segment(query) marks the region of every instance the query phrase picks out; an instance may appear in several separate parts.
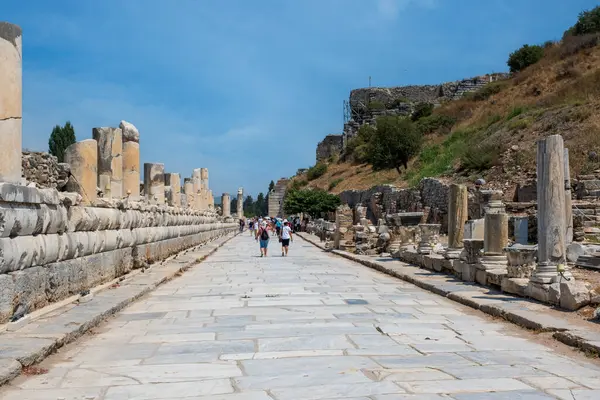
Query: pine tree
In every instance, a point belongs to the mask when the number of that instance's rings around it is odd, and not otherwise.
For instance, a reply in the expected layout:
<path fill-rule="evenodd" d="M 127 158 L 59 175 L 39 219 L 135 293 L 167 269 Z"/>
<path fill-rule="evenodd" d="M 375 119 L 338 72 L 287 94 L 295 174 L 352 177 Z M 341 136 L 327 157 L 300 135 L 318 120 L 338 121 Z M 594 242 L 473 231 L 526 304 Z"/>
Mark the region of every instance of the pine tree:
<path fill-rule="evenodd" d="M 76 138 L 74 129 L 70 121 L 67 121 L 63 127 L 56 125 L 53 129 L 49 139 L 49 153 L 57 157 L 58 162 L 64 162 L 64 157 L 66 148 L 72 144 L 76 142 Z"/>

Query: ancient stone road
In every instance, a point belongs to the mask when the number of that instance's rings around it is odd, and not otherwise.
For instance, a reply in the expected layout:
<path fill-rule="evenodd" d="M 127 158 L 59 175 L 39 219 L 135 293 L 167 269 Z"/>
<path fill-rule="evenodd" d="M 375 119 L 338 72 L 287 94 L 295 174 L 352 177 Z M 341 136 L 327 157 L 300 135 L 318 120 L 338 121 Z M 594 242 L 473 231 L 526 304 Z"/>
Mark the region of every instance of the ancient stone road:
<path fill-rule="evenodd" d="M 200 265 L 124 310 L 91 335 L 70 346 L 41 364 L 49 371 L 45 374 L 18 378 L 0 392 L 0 398 L 6 400 L 99 399 L 111 400 L 142 399 L 285 400 L 312 399 L 390 400 L 395 399 L 427 400 L 442 399 L 472 400 L 527 399 L 600 399 L 600 368 L 564 357 L 541 345 L 506 333 L 504 323 L 494 323 L 467 311 L 453 302 L 352 262 L 324 253 L 298 238 L 293 244 L 289 258 L 279 257 L 276 240 L 271 242 L 271 257 L 259 259 L 258 245 L 245 234 L 235 238 Z"/>

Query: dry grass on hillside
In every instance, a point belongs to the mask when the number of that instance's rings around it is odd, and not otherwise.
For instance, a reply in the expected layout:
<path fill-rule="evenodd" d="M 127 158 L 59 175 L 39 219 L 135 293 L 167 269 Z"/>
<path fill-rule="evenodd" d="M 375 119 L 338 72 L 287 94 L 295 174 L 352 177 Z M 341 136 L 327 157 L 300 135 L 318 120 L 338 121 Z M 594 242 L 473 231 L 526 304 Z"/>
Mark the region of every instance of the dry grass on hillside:
<path fill-rule="evenodd" d="M 366 189 L 381 184 L 393 184 L 400 187 L 414 185 L 425 176 L 451 176 L 455 179 L 468 181 L 476 176 L 483 176 L 490 182 L 516 182 L 535 171 L 536 141 L 543 137 L 561 133 L 569 150 L 572 175 L 590 172 L 600 168 L 600 163 L 589 159 L 590 150 L 600 154 L 600 49 L 598 37 L 577 37 L 566 43 L 556 44 L 546 49 L 546 55 L 541 61 L 505 81 L 500 82 L 501 90 L 484 100 L 476 100 L 472 95 L 457 101 L 448 102 L 435 110 L 434 114 L 445 115 L 455 118 L 457 122 L 450 133 L 433 133 L 425 136 L 425 144 L 420 154 L 411 162 L 407 171 L 400 175 L 394 170 L 374 172 L 369 165 L 353 165 L 349 163 L 330 163 L 324 175 L 308 183 L 308 187 L 316 187 L 336 193 L 351 189 Z M 472 150 L 493 153 L 493 167 L 479 172 L 465 171 L 461 162 L 465 153 Z M 306 180 L 306 176 L 299 176 L 296 180 Z"/>

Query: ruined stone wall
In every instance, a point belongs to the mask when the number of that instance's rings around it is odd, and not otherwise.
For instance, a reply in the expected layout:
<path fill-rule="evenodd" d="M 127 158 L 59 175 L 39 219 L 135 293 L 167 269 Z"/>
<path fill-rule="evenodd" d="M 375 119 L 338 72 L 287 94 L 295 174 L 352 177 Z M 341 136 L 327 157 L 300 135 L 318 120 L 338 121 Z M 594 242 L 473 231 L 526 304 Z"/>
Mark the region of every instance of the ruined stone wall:
<path fill-rule="evenodd" d="M 340 155 L 343 149 L 343 135 L 327 135 L 324 140 L 317 145 L 316 156 L 316 160 L 318 164 L 318 162 L 327 160 L 331 157 L 338 155 Z"/>
<path fill-rule="evenodd" d="M 45 152 L 22 151 L 22 173 L 27 182 L 33 182 L 37 187 L 44 188 L 56 188 L 60 190 L 66 185 L 70 171 L 70 164 L 62 163 L 58 163 L 57 157 Z"/>
<path fill-rule="evenodd" d="M 289 179 L 281 178 L 283 179 L 278 180 L 273 190 L 269 193 L 268 202 L 268 212 L 269 216 L 274 217 L 284 217 L 283 204 L 288 183 L 289 183 Z"/>
<path fill-rule="evenodd" d="M 80 205 L 75 194 L 64 196 L 54 189 L 42 190 L 4 183 L 0 185 L 0 298 L 0 323 L 6 322 L 20 306 L 28 312 L 111 280 L 138 268 L 235 230 L 237 224 L 226 222 L 212 213 L 164 206 L 153 206 L 136 202 L 116 202 L 113 206 L 97 207 Z"/>

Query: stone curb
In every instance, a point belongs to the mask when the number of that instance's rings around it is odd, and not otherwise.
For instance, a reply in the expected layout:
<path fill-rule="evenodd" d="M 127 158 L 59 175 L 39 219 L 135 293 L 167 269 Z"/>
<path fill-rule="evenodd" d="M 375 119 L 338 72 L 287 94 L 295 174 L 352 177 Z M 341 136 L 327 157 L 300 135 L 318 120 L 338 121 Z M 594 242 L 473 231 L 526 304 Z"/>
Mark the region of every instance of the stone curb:
<path fill-rule="evenodd" d="M 118 285 L 95 294 L 91 301 L 79 304 L 73 303 L 51 312 L 39 319 L 44 324 L 37 324 L 35 320 L 23 327 L 23 331 L 0 333 L 0 386 L 20 375 L 22 369 L 41 361 L 61 347 L 74 341 L 107 318 L 118 312 L 141 297 L 200 263 L 240 233 L 236 232 L 232 234 L 227 234 L 204 244 L 196 251 L 186 250 L 150 268 L 146 272 L 130 277 L 125 276 Z"/>
<path fill-rule="evenodd" d="M 326 249 L 324 245 L 305 234 L 296 234 L 306 241 L 325 251 L 358 263 L 395 277 L 437 294 L 495 317 L 499 317 L 519 326 L 540 332 L 552 332 L 555 339 L 567 345 L 592 353 L 600 354 L 600 332 L 589 329 L 585 326 L 585 322 L 576 325 L 565 319 L 539 311 L 547 311 L 558 313 L 550 307 L 536 301 L 511 295 L 474 283 L 462 281 L 451 275 L 436 272 L 416 267 L 392 258 L 376 258 L 357 255 L 340 250 Z"/>

